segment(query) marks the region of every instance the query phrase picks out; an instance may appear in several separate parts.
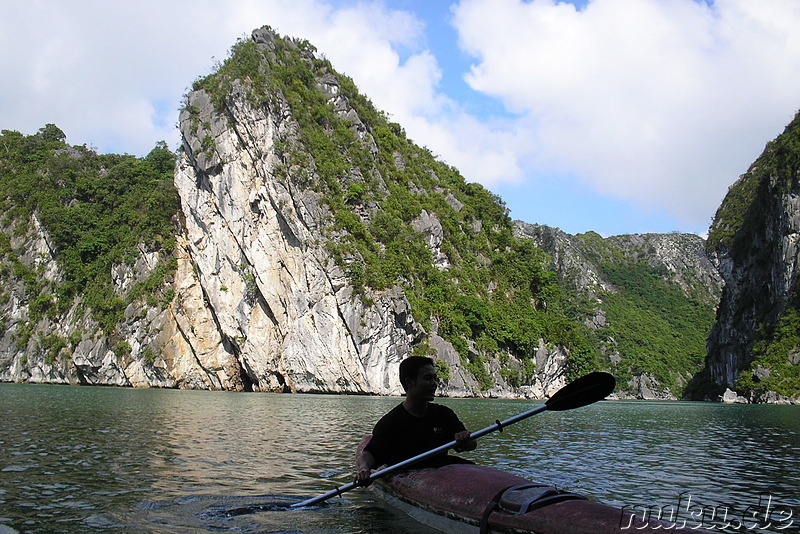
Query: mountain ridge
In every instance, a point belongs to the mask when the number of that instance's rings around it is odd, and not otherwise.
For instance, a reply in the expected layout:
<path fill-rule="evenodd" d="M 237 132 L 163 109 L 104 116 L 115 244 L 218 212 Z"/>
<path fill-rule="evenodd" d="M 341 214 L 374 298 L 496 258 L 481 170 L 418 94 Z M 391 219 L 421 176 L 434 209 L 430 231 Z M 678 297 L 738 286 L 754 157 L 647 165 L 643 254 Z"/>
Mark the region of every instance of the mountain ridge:
<path fill-rule="evenodd" d="M 703 328 L 710 329 L 720 280 L 713 266 L 701 256 L 702 238 L 680 234 L 601 237 L 591 232 L 572 237 L 558 230 L 511 221 L 502 200 L 408 140 L 403 129 L 380 112 L 306 42 L 282 38 L 265 26 L 237 43 L 215 72 L 195 81 L 178 118 L 183 142 L 173 177 L 180 206 L 172 216 L 173 234 L 132 247 L 113 263 L 112 296 L 86 309 L 84 294 L 59 295 L 61 272 L 40 273 L 49 283 L 48 289 L 29 289 L 16 274 L 1 312 L 8 327 L 0 341 L 0 380 L 239 390 L 400 394 L 396 369 L 407 354 L 434 355 L 446 395 L 546 397 L 573 377 L 594 369 L 610 370 L 621 378 L 618 398 L 680 398 L 688 382 L 703 368 Z M 59 244 L 31 247 L 17 240 L 7 246 L 4 264 L 61 266 L 69 248 Z M 35 207 L 6 221 L 4 235 L 27 235 L 29 240 L 54 240 Z M 52 144 L 52 150 L 66 150 L 63 133 L 51 124 L 35 135 L 14 142 Z M 77 193 L 64 201 L 81 207 L 81 183 L 74 174 L 50 177 Z M 96 182 L 105 188 L 109 162 L 103 160 Z M 36 300 L 53 302 L 42 316 L 31 307 Z M 49 166 L 59 158 L 44 152 L 40 156 Z M 109 240 L 98 236 L 98 251 Z M 21 252 L 38 249 L 38 258 Z"/>

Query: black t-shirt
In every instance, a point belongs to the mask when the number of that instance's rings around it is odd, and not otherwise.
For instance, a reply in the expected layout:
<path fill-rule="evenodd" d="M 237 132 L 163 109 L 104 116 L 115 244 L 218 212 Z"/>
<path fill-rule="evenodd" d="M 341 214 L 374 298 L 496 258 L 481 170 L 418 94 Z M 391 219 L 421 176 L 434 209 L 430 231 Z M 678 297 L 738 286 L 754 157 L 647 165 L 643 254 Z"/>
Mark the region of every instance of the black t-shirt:
<path fill-rule="evenodd" d="M 454 440 L 454 434 L 466 429 L 463 424 L 452 410 L 442 405 L 429 403 L 424 417 L 417 417 L 411 414 L 400 404 L 382 417 L 374 427 L 372 438 L 364 450 L 370 452 L 376 460 L 376 465 L 391 465 L 426 452 Z"/>

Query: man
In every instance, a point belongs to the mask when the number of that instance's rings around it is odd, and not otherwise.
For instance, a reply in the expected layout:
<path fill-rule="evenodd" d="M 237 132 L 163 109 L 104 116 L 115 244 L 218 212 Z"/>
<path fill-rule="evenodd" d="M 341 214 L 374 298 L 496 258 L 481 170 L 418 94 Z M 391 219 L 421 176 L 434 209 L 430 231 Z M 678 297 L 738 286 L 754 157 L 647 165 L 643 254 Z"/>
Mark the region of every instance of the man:
<path fill-rule="evenodd" d="M 458 443 L 455 448 L 457 452 L 474 450 L 477 446 L 477 440 L 473 438 L 452 410 L 442 405 L 432 403 L 438 385 L 438 381 L 433 360 L 426 357 L 408 357 L 400 363 L 400 380 L 406 392 L 405 400 L 381 418 L 375 426 L 371 440 L 358 457 L 356 481 L 363 485 L 368 484 L 371 471 L 381 465 L 392 465 L 430 450 L 454 440 Z M 457 457 L 448 456 L 446 451 L 414 467 L 432 467 L 448 464 L 468 462 Z"/>

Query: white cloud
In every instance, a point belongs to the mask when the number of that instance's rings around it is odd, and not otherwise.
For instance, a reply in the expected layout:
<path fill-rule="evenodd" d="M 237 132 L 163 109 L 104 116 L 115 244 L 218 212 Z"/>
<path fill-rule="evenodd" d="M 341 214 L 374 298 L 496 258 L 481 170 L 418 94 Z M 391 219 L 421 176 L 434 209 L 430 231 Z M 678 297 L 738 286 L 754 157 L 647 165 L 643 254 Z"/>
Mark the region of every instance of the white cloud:
<path fill-rule="evenodd" d="M 180 99 L 193 80 L 210 72 L 215 61 L 223 61 L 234 42 L 262 25 L 270 25 L 285 36 L 308 39 L 342 71 L 356 79 L 363 92 L 374 97 L 378 106 L 404 118 L 437 105 L 434 87 L 440 74 L 435 59 L 425 50 L 414 50 L 421 38 L 423 25 L 409 13 L 389 9 L 382 4 L 363 4 L 337 9 L 320 0 L 166 1 L 145 0 L 112 2 L 96 0 L 68 3 L 55 0 L 9 1 L 0 6 L 0 46 L 15 53 L 0 56 L 0 70 L 13 75 L 13 83 L 0 84 L 0 111 L 4 128 L 32 133 L 49 121 L 60 125 L 71 142 L 86 142 L 105 150 L 145 153 L 157 139 L 168 139 L 174 147 L 179 139 L 174 127 Z M 398 50 L 413 50 L 402 63 Z"/>
<path fill-rule="evenodd" d="M 601 192 L 669 210 L 685 221 L 706 220 L 719 203 L 727 187 L 762 150 L 765 142 L 779 133 L 800 105 L 800 40 L 795 29 L 800 27 L 800 3 L 792 0 L 719 0 L 712 5 L 690 0 L 593 0 L 583 10 L 548 0 L 462 0 L 454 13 L 463 48 L 477 59 L 466 79 L 474 89 L 499 98 L 534 130 L 539 143 L 530 153 L 532 165 L 580 175 L 587 185 Z"/>
<path fill-rule="evenodd" d="M 427 48 L 425 21 L 417 14 L 395 9 L 386 1 L 326 0 L 86 0 L 66 3 L 59 0 L 9 0 L 0 4 L 0 47 L 11 52 L 0 55 L 4 83 L 0 84 L 0 127 L 30 133 L 52 121 L 67 133 L 69 142 L 93 145 L 104 151 L 144 154 L 161 138 L 177 147 L 176 119 L 181 98 L 194 79 L 210 72 L 215 60 L 222 61 L 235 41 L 266 23 L 285 36 L 307 39 L 340 71 L 352 77 L 361 91 L 405 128 L 409 136 L 461 170 L 466 177 L 491 187 L 501 183 L 530 183 L 560 175 L 576 176 L 601 195 L 611 195 L 667 210 L 693 224 L 707 221 L 727 188 L 789 120 L 800 103 L 800 3 L 795 0 L 718 0 L 711 5 L 690 0 L 591 0 L 583 10 L 548 0 L 462 0 L 452 10 L 462 48 L 476 59 L 471 70 L 463 74 L 474 90 L 500 100 L 512 114 L 498 120 L 468 114 L 463 104 L 442 93 L 440 83 L 450 64 Z"/>
<path fill-rule="evenodd" d="M 197 18 L 187 6 L 155 1 L 124 2 L 85 1 L 74 3 L 37 0 L 6 3 L 0 10 L 0 46 L 15 53 L 0 57 L 0 68 L 13 74 L 13 83 L 0 84 L 0 107 L 3 119 L 2 127 L 32 133 L 48 122 L 56 123 L 68 134 L 68 141 L 93 145 L 105 150 L 145 153 L 160 139 L 168 139 L 174 144 L 178 141 L 174 127 L 181 95 L 196 76 L 208 71 L 215 47 L 224 52 L 230 44 L 231 36 L 222 36 L 221 41 L 206 37 L 199 45 L 193 41 L 194 33 L 181 33 L 183 23 Z M 200 62 L 192 53 L 198 48 L 203 49 Z M 171 115 L 169 120 L 164 120 L 163 113 Z"/>
<path fill-rule="evenodd" d="M 160 2 L 153 0 L 110 2 L 95 0 L 72 3 L 51 0 L 5 3 L 0 9 L 0 45 L 19 52 L 0 57 L 0 70 L 14 74 L 14 83 L 0 85 L 1 127 L 32 133 L 49 121 L 57 124 L 67 133 L 69 142 L 90 144 L 101 150 L 145 154 L 157 140 L 165 139 L 174 147 L 179 140 L 175 125 L 180 99 L 194 79 L 211 71 L 214 61 L 222 61 L 238 38 L 247 37 L 254 28 L 267 24 L 286 36 L 307 39 L 342 72 L 354 78 L 360 90 L 406 129 L 410 137 L 431 148 L 474 179 L 489 183 L 503 179 L 519 180 L 521 175 L 515 152 L 495 140 L 510 137 L 460 112 L 458 105 L 437 90 L 442 73 L 437 59 L 420 43 L 425 43 L 424 22 L 409 12 L 391 9 L 387 4 L 340 2 L 342 8 L 317 0 L 266 0 L 220 1 L 204 0 Z"/>
<path fill-rule="evenodd" d="M 518 157 L 524 150 L 526 136 L 516 130 L 514 125 L 492 126 L 464 113 L 451 112 L 444 115 L 438 114 L 431 118 L 415 116 L 402 123 L 412 140 L 428 148 L 439 158 L 455 167 L 471 181 L 476 181 L 486 185 L 500 182 L 517 183 L 523 179 L 523 171 Z"/>

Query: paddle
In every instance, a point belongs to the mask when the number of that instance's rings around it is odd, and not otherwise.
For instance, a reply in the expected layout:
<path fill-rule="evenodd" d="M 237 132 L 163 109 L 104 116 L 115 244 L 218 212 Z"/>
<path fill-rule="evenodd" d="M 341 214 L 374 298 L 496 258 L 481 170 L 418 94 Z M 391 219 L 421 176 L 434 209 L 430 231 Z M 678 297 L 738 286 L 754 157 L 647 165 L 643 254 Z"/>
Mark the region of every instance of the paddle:
<path fill-rule="evenodd" d="M 615 379 L 611 374 L 600 372 L 594 372 L 577 379 L 566 385 L 558 391 L 543 404 L 539 405 L 532 409 L 502 421 L 497 421 L 492 425 L 471 434 L 470 437 L 476 439 L 515 423 L 546 410 L 559 411 L 565 411 L 585 406 L 603 399 L 611 393 L 615 386 Z M 393 472 L 446 451 L 457 444 L 454 440 L 436 448 L 370 474 L 369 483 Z M 362 485 L 355 482 L 351 482 L 316 497 L 291 505 L 290 508 L 298 508 L 312 505 L 342 494 L 354 488 Z"/>

